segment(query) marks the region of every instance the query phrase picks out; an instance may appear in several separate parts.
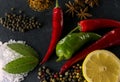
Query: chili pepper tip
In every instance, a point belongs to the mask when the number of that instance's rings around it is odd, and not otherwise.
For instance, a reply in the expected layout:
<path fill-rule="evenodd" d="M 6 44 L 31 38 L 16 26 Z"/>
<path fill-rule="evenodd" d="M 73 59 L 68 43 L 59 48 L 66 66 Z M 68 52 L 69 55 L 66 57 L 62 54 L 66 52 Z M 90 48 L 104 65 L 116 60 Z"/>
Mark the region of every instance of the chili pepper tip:
<path fill-rule="evenodd" d="M 64 73 L 66 68 L 64 67 L 63 66 L 60 70 L 59 74 L 63 74 Z"/>
<path fill-rule="evenodd" d="M 44 60 L 40 62 L 40 65 L 44 64 L 46 62 Z"/>

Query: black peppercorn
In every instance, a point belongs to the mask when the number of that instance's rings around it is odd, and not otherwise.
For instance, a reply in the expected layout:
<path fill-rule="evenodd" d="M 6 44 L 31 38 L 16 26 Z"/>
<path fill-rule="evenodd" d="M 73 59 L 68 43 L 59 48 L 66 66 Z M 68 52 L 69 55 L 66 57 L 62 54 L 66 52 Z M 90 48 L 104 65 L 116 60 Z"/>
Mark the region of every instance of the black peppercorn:
<path fill-rule="evenodd" d="M 36 18 L 34 17 L 28 17 L 24 14 L 23 13 L 20 9 L 19 12 L 19 14 L 11 13 L 5 13 L 5 18 L 0 18 L 0 24 L 4 26 L 2 27 L 5 27 L 12 30 L 13 31 L 18 31 L 23 32 L 33 29 L 41 27 L 41 23 L 40 23 L 34 19 Z M 11 8 L 11 10 L 14 10 L 14 8 Z"/>

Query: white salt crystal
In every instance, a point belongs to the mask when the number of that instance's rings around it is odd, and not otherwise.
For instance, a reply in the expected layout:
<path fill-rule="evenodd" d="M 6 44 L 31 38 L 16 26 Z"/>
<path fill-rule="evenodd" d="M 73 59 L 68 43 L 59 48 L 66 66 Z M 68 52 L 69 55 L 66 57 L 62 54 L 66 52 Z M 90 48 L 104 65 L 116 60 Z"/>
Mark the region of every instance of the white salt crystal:
<path fill-rule="evenodd" d="M 12 74 L 8 73 L 2 69 L 7 63 L 15 59 L 22 57 L 23 56 L 13 51 L 9 48 L 7 46 L 8 43 L 9 43 L 9 44 L 12 43 L 17 43 L 15 42 L 20 43 L 26 43 L 22 41 L 20 41 L 11 40 L 8 42 L 7 44 L 7 42 L 3 44 L 2 43 L 1 41 L 0 44 L 0 82 L 20 82 L 25 79 L 23 78 L 27 76 L 27 73 L 19 74 Z"/>

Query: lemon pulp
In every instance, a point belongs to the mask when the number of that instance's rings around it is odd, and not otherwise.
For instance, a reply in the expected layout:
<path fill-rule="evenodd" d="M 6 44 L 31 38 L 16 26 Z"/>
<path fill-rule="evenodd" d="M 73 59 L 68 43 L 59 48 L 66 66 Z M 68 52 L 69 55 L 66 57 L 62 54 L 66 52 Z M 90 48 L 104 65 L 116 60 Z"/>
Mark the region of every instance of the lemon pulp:
<path fill-rule="evenodd" d="M 120 82 L 120 62 L 119 58 L 116 57 L 118 56 L 116 56 L 111 52 L 107 50 L 96 50 L 88 54 L 83 63 L 82 67 L 83 75 L 88 82 Z"/>

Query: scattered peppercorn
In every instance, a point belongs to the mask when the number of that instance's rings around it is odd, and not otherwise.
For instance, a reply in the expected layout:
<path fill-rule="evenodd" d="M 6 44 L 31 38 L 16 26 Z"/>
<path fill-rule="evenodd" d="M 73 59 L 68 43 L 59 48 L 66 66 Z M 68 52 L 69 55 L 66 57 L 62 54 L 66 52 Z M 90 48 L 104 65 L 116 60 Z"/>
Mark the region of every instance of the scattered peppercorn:
<path fill-rule="evenodd" d="M 82 74 L 82 69 L 80 64 L 79 63 L 73 66 L 67 71 L 62 75 L 56 72 L 52 72 L 49 68 L 45 66 L 41 66 L 38 70 L 38 79 L 40 79 L 40 82 L 87 82 L 84 78 Z"/>
<path fill-rule="evenodd" d="M 11 11 L 15 10 L 15 8 L 11 8 Z"/>
<path fill-rule="evenodd" d="M 41 22 L 40 24 L 37 20 L 36 21 L 34 17 L 31 17 L 31 18 L 27 16 L 24 14 L 23 14 L 22 10 L 19 10 L 19 14 L 14 13 L 16 12 L 12 13 L 5 13 L 5 17 L 3 19 L 1 16 L 0 20 L 0 24 L 4 26 L 2 27 L 5 27 L 11 30 L 12 31 L 17 31 L 24 32 L 28 31 L 32 29 L 39 28 L 41 27 Z M 11 8 L 12 12 L 14 9 L 15 8 Z"/>

